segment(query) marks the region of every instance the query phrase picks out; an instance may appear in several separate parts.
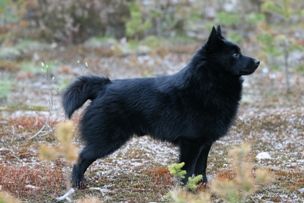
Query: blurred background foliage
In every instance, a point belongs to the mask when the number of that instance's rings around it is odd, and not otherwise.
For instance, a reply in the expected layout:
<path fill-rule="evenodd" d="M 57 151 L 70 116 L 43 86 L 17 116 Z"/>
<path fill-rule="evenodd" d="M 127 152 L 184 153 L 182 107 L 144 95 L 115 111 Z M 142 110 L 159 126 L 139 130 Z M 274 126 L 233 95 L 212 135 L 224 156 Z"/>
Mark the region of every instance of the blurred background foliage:
<path fill-rule="evenodd" d="M 95 0 L 88 1 L 84 0 L 25 0 L 0 0 L 0 43 L 3 48 L 0 52 L 0 59 L 15 58 L 19 53 L 30 49 L 37 42 L 60 44 L 64 46 L 83 43 L 96 46 L 105 42 L 112 44 L 124 42 L 126 46 L 114 49 L 123 52 L 143 44 L 153 49 L 172 42 L 188 42 L 205 40 L 212 26 L 216 24 L 223 25 L 228 37 L 259 57 L 270 70 L 284 70 L 287 92 L 290 88 L 289 75 L 290 71 L 303 72 L 303 59 L 304 31 L 304 2 L 295 0 L 250 0 L 246 1 L 236 0 L 203 0 L 199 1 L 189 0 Z M 4 63 L 0 61 L 0 66 Z"/>
<path fill-rule="evenodd" d="M 90 1 L 80 0 L 68 0 L 64 1 L 56 0 L 29 0 L 25 1 L 17 0 L 0 0 L 0 11 L 1 43 L 9 38 L 23 37 L 48 41 L 52 42 L 54 41 L 64 43 L 80 43 L 93 36 L 105 36 L 119 39 L 126 36 L 131 39 L 141 39 L 151 35 L 156 36 L 171 36 L 184 35 L 190 37 L 198 38 L 205 35 L 213 24 L 220 24 L 235 31 L 230 35 L 238 41 L 248 39 L 252 35 L 256 36 L 255 31 L 260 31 L 259 35 L 261 40 L 268 41 L 269 37 L 274 35 L 295 33 L 295 37 L 303 36 L 301 32 L 303 27 L 304 9 L 304 2 L 293 0 L 251 0 L 247 1 L 233 0 L 217 0 L 213 1 L 207 0 L 200 1 L 186 0 L 120 0 L 113 1 L 109 0 L 94 0 Z M 283 26 L 288 26 L 288 29 L 277 29 Z"/>

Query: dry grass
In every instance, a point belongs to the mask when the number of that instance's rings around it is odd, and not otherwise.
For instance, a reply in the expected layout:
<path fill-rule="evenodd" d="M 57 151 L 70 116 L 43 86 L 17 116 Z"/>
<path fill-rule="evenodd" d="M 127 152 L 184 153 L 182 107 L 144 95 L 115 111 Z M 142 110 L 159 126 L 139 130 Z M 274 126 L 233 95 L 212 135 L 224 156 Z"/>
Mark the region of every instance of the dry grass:
<path fill-rule="evenodd" d="M 261 113 L 256 115 L 250 116 L 249 116 L 245 119 L 241 120 L 237 120 L 235 129 L 242 132 L 244 135 L 249 134 L 253 132 L 260 131 L 265 131 L 277 133 L 281 134 L 286 132 L 286 129 L 291 128 L 295 128 L 300 130 L 304 130 L 303 121 L 303 115 L 301 111 L 291 111 L 287 112 L 273 111 L 274 112 Z"/>
<path fill-rule="evenodd" d="M 174 185 L 173 179 L 171 177 L 168 171 L 165 167 L 154 167 L 149 169 L 140 170 L 140 172 L 132 172 L 125 174 L 121 174 L 110 176 L 99 176 L 95 174 L 90 173 L 86 174 L 87 180 L 87 188 L 83 190 L 77 191 L 76 198 L 79 199 L 89 194 L 98 197 L 106 202 L 159 202 L 170 190 Z M 96 191 L 93 192 L 89 187 L 97 187 L 101 189 L 106 189 L 108 190 L 103 196 L 100 192 Z"/>
<path fill-rule="evenodd" d="M 48 118 L 41 116 L 18 116 L 20 117 L 16 117 L 10 118 L 8 124 L 17 128 L 17 129 L 29 131 L 35 131 L 41 129 L 46 123 L 51 127 L 55 126 L 58 122 L 58 121 L 53 120 L 49 120 Z"/>
<path fill-rule="evenodd" d="M 42 197 L 53 195 L 63 190 L 64 184 L 64 178 L 61 169 L 58 167 L 54 169 L 47 167 L 39 166 L 35 167 L 23 166 L 17 166 L 1 164 L 0 167 L 0 183 L 2 190 L 7 191 L 19 198 L 24 199 L 39 200 L 39 197 L 44 196 Z"/>
<path fill-rule="evenodd" d="M 160 201 L 167 192 L 169 191 L 170 185 L 166 185 L 161 182 L 158 183 L 154 178 L 143 173 L 144 174 L 136 174 L 122 175 L 116 178 L 118 179 L 112 183 L 115 185 L 115 186 L 117 193 L 115 193 L 112 200 L 115 201 L 122 201 L 139 202 L 143 202 Z"/>

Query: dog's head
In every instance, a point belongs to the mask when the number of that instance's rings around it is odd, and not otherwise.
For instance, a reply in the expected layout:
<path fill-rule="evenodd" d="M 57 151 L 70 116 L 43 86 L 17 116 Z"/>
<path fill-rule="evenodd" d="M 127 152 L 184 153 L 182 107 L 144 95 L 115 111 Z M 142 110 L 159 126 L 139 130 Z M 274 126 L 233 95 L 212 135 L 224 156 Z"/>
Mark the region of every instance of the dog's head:
<path fill-rule="evenodd" d="M 252 74 L 258 67 L 260 63 L 260 61 L 242 54 L 240 48 L 235 44 L 226 40 L 222 35 L 220 26 L 216 27 L 218 28 L 213 27 L 207 42 L 204 47 L 207 59 L 208 62 L 212 63 L 214 68 L 218 69 L 218 70 L 227 72 L 233 75 L 239 76 Z"/>

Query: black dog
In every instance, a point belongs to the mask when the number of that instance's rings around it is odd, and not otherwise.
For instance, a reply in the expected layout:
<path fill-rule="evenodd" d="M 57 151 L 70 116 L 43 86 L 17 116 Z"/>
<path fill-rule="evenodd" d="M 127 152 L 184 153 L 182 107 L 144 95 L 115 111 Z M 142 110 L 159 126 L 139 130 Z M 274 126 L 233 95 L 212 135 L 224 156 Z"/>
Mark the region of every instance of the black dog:
<path fill-rule="evenodd" d="M 179 72 L 173 75 L 159 77 L 116 80 L 101 77 L 89 76 L 81 77 L 68 87 L 63 97 L 63 104 L 66 115 L 70 118 L 74 111 L 83 105 L 86 100 L 92 100 L 83 116 L 80 125 L 81 138 L 85 141 L 85 146 L 79 156 L 77 164 L 73 166 L 72 179 L 72 186 L 81 188 L 85 171 L 96 159 L 104 157 L 112 153 L 123 145 L 134 135 L 142 136 L 148 134 L 154 138 L 177 144 L 180 148 L 180 162 L 185 162 L 184 168 L 187 172 L 185 183 L 189 176 L 203 174 L 203 182 L 207 182 L 206 171 L 208 154 L 213 142 L 226 134 L 237 112 L 242 90 L 242 80 L 241 76 L 253 73 L 259 65 L 259 61 L 249 57 L 242 55 L 238 46 L 226 40 L 222 35 L 220 27 L 216 29 L 213 27 L 207 43 L 195 54 L 187 66 Z"/>

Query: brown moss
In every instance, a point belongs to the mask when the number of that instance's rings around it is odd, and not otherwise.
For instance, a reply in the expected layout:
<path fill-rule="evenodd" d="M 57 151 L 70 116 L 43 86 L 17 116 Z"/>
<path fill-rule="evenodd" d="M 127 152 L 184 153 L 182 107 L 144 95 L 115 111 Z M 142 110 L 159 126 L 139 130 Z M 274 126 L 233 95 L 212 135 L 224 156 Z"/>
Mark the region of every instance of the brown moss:
<path fill-rule="evenodd" d="M 119 202 L 123 201 L 132 202 L 159 202 L 163 197 L 169 190 L 173 185 L 170 178 L 167 175 L 168 172 L 162 167 L 157 167 L 138 173 L 132 172 L 134 173 L 121 174 L 111 177 L 99 176 L 87 174 L 87 178 L 94 177 L 94 179 L 87 179 L 87 185 L 91 187 L 106 187 L 109 191 L 105 195 L 107 196 L 107 200 L 104 202 Z M 98 192 L 92 192 L 89 187 L 85 189 L 76 194 L 76 198 L 80 198 L 85 195 L 90 194 L 98 197 L 101 199 L 105 198 Z"/>
<path fill-rule="evenodd" d="M 304 186 L 304 181 L 303 176 L 304 178 L 304 172 L 300 171 L 296 171 L 290 170 L 289 171 L 283 170 L 274 170 L 274 173 L 276 177 L 276 183 L 284 188 L 288 189 L 286 190 L 294 191 L 300 188 L 303 188 Z"/>
<path fill-rule="evenodd" d="M 233 180 L 235 178 L 236 174 L 234 171 L 230 170 L 226 169 L 228 170 L 224 170 L 220 171 L 216 174 L 216 178 L 217 178 L 222 181 L 227 180 Z"/>
<path fill-rule="evenodd" d="M 29 131 L 35 131 L 41 129 L 46 123 L 50 126 L 53 126 L 57 124 L 58 122 L 59 121 L 52 120 L 48 120 L 48 118 L 40 116 L 22 116 L 18 117 L 10 118 L 8 122 L 9 125 L 14 126 L 18 129 Z"/>
<path fill-rule="evenodd" d="M 48 167 L 37 166 L 32 168 L 28 166 L 18 166 L 0 164 L 0 185 L 2 186 L 2 190 L 5 190 L 15 195 L 13 196 L 19 197 L 23 199 L 34 199 L 38 200 L 41 196 L 49 195 L 57 193 L 63 189 L 64 184 L 64 180 L 63 175 L 60 168 L 52 169 Z"/>
<path fill-rule="evenodd" d="M 148 175 L 151 176 L 155 184 L 160 185 L 164 185 L 169 186 L 173 184 L 172 176 L 171 176 L 167 167 L 153 167 L 144 172 Z"/>

